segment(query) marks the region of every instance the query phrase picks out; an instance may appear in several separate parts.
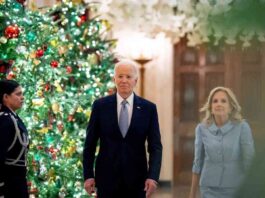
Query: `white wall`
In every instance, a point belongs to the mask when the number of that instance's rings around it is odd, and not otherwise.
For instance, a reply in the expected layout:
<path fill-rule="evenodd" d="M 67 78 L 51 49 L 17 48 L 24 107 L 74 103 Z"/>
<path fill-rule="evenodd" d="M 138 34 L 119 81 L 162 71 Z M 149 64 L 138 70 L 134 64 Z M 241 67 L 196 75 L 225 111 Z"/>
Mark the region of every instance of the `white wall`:
<path fill-rule="evenodd" d="M 165 181 L 173 181 L 173 48 L 171 43 L 169 40 L 161 39 L 159 43 L 159 47 L 157 50 L 158 54 L 157 58 L 153 61 L 146 65 L 145 80 L 145 98 L 150 100 L 157 104 L 159 120 L 160 122 L 161 135 L 163 147 L 163 156 L 162 167 L 161 171 L 160 180 Z"/>
<path fill-rule="evenodd" d="M 27 2 L 28 5 L 31 9 L 44 8 L 50 7 L 55 4 L 56 4 L 57 1 L 55 0 L 28 0 L 28 4 Z"/>

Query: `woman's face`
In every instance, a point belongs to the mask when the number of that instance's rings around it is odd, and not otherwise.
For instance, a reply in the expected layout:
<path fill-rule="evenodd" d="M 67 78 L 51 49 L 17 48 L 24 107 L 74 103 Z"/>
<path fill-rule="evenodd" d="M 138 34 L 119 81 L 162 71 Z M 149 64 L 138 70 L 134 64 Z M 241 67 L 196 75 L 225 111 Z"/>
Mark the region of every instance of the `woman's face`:
<path fill-rule="evenodd" d="M 225 119 L 228 119 L 231 111 L 231 107 L 227 94 L 223 91 L 219 91 L 215 93 L 212 98 L 211 109 L 212 113 L 215 118 L 217 117 Z"/>
<path fill-rule="evenodd" d="M 11 110 L 15 111 L 20 108 L 21 108 L 24 100 L 23 91 L 22 93 L 22 89 L 20 86 L 16 88 L 12 93 L 8 95 L 9 94 L 4 94 L 3 101 L 5 106 L 9 107 Z"/>

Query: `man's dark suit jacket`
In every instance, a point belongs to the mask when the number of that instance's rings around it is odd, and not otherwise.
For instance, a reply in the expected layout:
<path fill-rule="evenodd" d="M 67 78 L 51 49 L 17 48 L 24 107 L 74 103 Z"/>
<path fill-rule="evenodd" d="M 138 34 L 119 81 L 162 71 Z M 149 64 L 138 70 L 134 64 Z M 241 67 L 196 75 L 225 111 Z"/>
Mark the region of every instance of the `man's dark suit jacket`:
<path fill-rule="evenodd" d="M 84 179 L 93 178 L 95 177 L 96 185 L 99 189 L 113 190 L 117 189 L 118 184 L 122 181 L 124 185 L 137 189 L 144 189 L 145 180 L 148 178 L 158 181 L 160 172 L 162 155 L 162 147 L 156 107 L 154 104 L 144 99 L 134 95 L 134 100 L 132 116 L 129 128 L 124 139 L 121 133 L 118 125 L 117 106 L 117 96 L 115 94 L 97 100 L 94 102 L 90 119 L 87 130 L 87 135 L 84 148 L 83 159 Z M 98 142 L 100 139 L 100 147 L 95 166 L 95 176 L 93 169 L 94 165 L 95 153 Z M 149 159 L 147 165 L 147 157 L 145 143 L 147 139 L 148 145 Z"/>

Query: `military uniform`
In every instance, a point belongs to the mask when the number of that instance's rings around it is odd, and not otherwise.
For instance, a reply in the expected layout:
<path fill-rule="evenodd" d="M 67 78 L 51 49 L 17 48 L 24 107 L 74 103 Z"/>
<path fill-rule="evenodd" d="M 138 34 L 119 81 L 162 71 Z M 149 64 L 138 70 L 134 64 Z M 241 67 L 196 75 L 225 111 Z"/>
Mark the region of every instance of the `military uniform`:
<path fill-rule="evenodd" d="M 27 158 L 26 156 L 29 142 L 28 137 L 28 133 L 24 124 L 20 118 L 6 106 L 2 106 L 0 112 L 0 198 L 29 198 L 26 178 L 27 166 L 26 162 Z"/>

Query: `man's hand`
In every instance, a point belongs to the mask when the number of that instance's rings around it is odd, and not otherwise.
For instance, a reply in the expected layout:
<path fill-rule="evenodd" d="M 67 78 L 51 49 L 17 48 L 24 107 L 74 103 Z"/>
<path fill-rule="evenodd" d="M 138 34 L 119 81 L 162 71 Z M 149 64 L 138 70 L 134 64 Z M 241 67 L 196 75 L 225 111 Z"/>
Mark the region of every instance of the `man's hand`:
<path fill-rule="evenodd" d="M 145 189 L 144 189 L 146 192 L 146 198 L 151 198 L 151 194 L 154 193 L 155 189 L 156 191 L 157 186 L 157 182 L 155 180 L 151 179 L 146 179 L 145 184 Z"/>
<path fill-rule="evenodd" d="M 89 195 L 92 195 L 93 192 L 95 192 L 95 179 L 94 178 L 90 178 L 86 180 L 84 184 L 84 187 L 86 191 Z"/>

